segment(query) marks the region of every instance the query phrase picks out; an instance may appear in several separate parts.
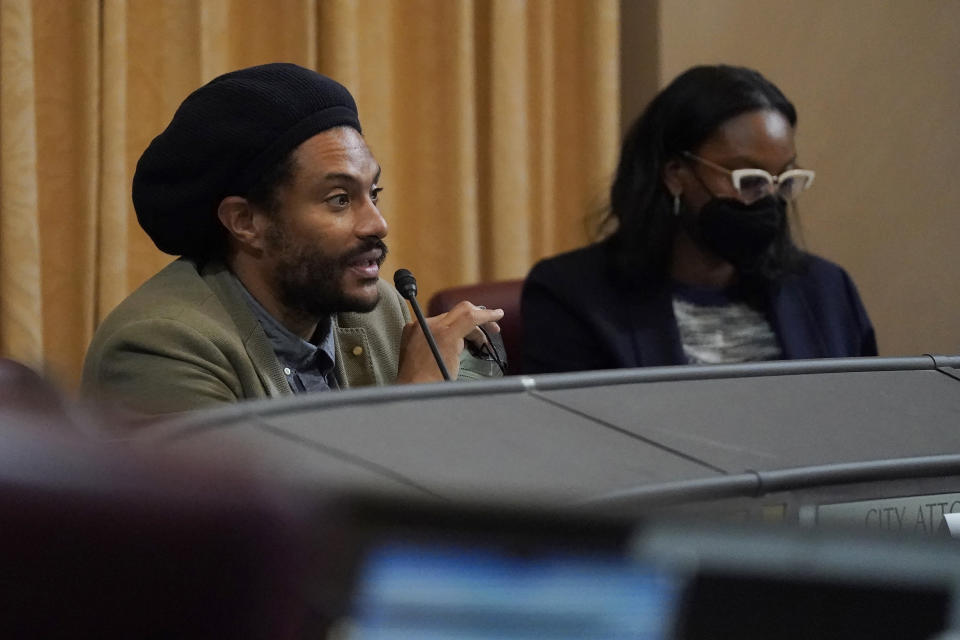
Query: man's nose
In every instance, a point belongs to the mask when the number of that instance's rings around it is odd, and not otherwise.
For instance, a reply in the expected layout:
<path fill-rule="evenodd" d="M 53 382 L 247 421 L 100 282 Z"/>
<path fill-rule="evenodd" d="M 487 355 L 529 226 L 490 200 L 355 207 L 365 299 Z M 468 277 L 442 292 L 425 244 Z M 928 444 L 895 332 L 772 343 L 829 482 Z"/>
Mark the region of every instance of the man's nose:
<path fill-rule="evenodd" d="M 359 237 L 367 237 L 374 236 L 380 238 L 386 237 L 388 230 L 388 226 L 386 221 L 380 212 L 375 202 L 368 196 L 365 200 L 359 212 L 356 229 L 356 235 Z"/>

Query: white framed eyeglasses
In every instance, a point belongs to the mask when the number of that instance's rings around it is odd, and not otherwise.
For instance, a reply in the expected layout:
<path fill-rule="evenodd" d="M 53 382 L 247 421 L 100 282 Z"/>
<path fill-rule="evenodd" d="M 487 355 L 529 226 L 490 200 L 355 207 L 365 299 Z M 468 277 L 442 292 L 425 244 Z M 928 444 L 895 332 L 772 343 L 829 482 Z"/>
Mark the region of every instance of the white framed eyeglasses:
<path fill-rule="evenodd" d="M 686 151 L 681 155 L 729 175 L 733 186 L 740 197 L 747 205 L 769 195 L 777 195 L 787 200 L 794 200 L 804 191 L 812 186 L 816 174 L 813 170 L 799 169 L 792 169 L 775 176 L 764 170 L 751 168 L 731 170 Z"/>

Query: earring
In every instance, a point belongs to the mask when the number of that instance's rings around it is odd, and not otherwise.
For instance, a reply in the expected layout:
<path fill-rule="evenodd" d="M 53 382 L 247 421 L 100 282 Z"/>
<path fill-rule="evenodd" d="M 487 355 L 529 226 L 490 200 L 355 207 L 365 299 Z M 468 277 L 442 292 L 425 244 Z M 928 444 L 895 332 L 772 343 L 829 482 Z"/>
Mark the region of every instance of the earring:
<path fill-rule="evenodd" d="M 675 194 L 673 201 L 673 212 L 674 216 L 678 216 L 680 211 L 680 206 L 681 206 L 679 194 Z"/>

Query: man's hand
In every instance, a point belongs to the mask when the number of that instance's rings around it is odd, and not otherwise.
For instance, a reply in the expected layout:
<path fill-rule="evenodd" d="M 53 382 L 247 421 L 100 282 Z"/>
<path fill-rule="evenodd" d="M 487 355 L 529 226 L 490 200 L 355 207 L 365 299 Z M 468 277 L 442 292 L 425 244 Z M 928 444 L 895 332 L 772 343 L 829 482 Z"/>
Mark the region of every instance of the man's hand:
<path fill-rule="evenodd" d="M 499 332 L 499 326 L 495 323 L 502 318 L 505 313 L 500 309 L 486 309 L 464 301 L 459 303 L 447 312 L 426 319 L 437 345 L 439 351 L 452 378 L 456 378 L 459 367 L 459 356 L 465 345 L 464 341 L 469 340 L 478 345 L 484 344 L 485 338 L 477 326 L 484 325 L 489 332 Z M 415 320 L 404 327 L 401 342 L 397 383 L 416 383 L 440 381 L 443 379 L 438 366 L 418 322 Z"/>

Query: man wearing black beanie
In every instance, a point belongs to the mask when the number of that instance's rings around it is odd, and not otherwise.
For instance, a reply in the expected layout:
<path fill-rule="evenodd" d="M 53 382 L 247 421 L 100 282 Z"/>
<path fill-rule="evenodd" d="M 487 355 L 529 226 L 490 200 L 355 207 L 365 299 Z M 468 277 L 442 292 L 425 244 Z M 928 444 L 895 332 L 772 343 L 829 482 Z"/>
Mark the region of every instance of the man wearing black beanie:
<path fill-rule="evenodd" d="M 133 200 L 139 223 L 161 251 L 181 256 L 136 290 L 110 314 L 96 332 L 84 364 L 82 392 L 100 402 L 148 414 L 197 409 L 221 403 L 356 386 L 440 380 L 440 372 L 423 337 L 396 290 L 378 277 L 386 251 L 387 225 L 378 208 L 380 169 L 364 141 L 354 100 L 346 88 L 326 77 L 297 65 L 277 63 L 248 68 L 220 76 L 187 97 L 164 132 L 155 138 L 140 158 L 133 181 Z M 498 321 L 503 313 L 463 302 L 446 314 L 428 320 L 448 369 L 456 372 L 463 360 L 475 371 L 493 369 L 471 361 L 463 349 L 465 339 L 483 340 L 476 326 Z"/>

